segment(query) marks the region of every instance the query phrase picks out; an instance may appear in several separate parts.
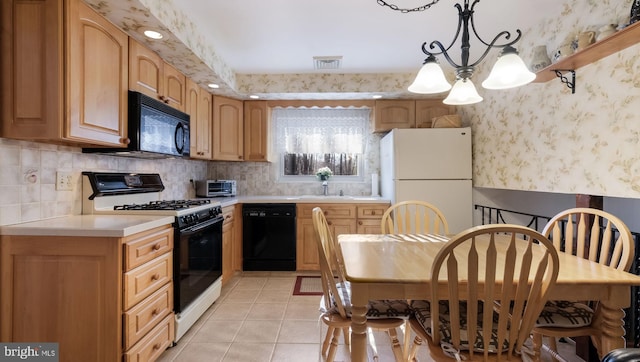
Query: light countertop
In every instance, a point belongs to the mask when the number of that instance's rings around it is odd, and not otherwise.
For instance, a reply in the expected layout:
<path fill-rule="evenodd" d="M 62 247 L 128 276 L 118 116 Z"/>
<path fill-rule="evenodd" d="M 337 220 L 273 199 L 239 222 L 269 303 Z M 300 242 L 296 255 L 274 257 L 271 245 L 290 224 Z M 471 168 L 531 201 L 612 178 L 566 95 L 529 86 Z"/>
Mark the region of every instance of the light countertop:
<path fill-rule="evenodd" d="M 0 226 L 0 235 L 30 235 L 53 236 L 81 236 L 104 237 L 125 237 L 140 232 L 164 225 L 171 224 L 175 221 L 175 216 L 127 215 L 72 215 L 67 216 L 4 226 Z"/>
<path fill-rule="evenodd" d="M 344 196 L 332 195 L 328 196 L 316 195 L 304 195 L 300 196 L 248 196 L 224 197 L 210 198 L 214 202 L 220 202 L 222 207 L 229 206 L 239 203 L 322 203 L 390 203 L 390 200 L 381 197 L 371 196 Z"/>

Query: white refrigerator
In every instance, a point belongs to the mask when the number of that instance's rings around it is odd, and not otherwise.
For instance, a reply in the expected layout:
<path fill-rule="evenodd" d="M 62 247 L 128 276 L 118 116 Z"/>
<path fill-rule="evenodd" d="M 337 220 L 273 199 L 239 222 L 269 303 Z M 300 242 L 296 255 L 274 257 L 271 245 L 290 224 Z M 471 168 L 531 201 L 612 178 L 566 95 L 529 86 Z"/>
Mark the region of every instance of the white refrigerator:
<path fill-rule="evenodd" d="M 392 203 L 409 200 L 421 200 L 431 203 L 440 209 L 447 219 L 450 233 L 457 233 L 473 225 L 472 195 L 472 163 L 471 128 L 432 128 L 430 129 L 394 129 L 381 139 L 381 168 L 380 184 L 382 197 L 390 199 Z"/>

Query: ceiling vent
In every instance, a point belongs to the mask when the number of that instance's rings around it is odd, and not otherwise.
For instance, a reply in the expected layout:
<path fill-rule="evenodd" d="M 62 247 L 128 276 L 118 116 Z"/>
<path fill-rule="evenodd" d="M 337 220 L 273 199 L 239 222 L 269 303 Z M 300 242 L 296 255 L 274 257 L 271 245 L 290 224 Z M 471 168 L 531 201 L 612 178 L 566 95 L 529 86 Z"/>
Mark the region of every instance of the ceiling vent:
<path fill-rule="evenodd" d="M 314 64 L 314 69 L 319 70 L 331 70 L 340 69 L 341 64 L 342 56 L 313 56 Z"/>

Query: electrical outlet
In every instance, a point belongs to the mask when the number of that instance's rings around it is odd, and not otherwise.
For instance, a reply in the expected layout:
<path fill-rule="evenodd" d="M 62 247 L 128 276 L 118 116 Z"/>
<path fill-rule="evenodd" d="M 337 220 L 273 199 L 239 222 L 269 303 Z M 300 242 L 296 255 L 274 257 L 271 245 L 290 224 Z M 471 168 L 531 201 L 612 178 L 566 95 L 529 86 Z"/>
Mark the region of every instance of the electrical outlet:
<path fill-rule="evenodd" d="M 72 191 L 73 189 L 73 176 L 71 172 L 66 172 L 58 171 L 56 174 L 56 190 L 61 191 Z"/>

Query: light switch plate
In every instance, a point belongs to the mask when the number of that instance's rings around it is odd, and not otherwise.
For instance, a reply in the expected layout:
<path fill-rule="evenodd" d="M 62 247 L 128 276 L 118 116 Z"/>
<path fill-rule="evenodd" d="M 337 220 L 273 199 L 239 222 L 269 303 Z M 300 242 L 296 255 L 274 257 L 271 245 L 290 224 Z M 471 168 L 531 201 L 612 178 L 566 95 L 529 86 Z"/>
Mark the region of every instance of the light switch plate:
<path fill-rule="evenodd" d="M 73 176 L 71 172 L 67 172 L 59 171 L 56 174 L 56 190 L 59 191 L 72 191 L 73 189 Z"/>

